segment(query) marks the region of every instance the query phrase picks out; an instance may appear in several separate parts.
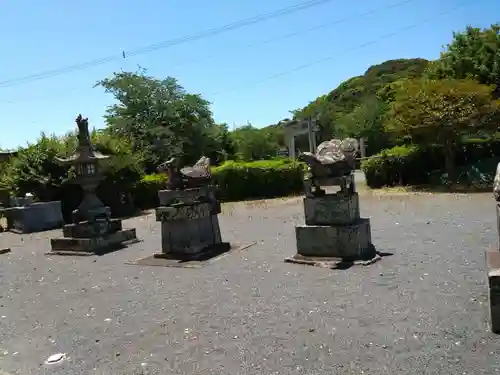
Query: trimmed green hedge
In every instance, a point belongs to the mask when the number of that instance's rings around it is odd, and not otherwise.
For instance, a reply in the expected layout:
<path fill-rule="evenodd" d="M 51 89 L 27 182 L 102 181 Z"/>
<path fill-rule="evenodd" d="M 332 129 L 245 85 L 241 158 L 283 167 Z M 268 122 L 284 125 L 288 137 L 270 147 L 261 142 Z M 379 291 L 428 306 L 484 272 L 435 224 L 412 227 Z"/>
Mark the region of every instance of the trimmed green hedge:
<path fill-rule="evenodd" d="M 270 198 L 296 194 L 303 190 L 303 164 L 287 159 L 277 159 L 248 162 L 241 162 L 229 161 L 219 166 L 212 168 L 214 182 L 218 187 L 218 198 L 224 201 L 235 201 L 249 199 Z M 164 174 L 145 175 L 135 187 L 133 194 L 136 206 L 142 208 L 150 208 L 159 205 L 157 191 L 165 188 L 168 177 Z"/>
<path fill-rule="evenodd" d="M 364 161 L 361 166 L 366 178 L 367 185 L 372 188 L 379 188 L 385 186 L 399 186 L 429 184 L 446 184 L 447 177 L 444 173 L 444 161 L 442 147 L 435 145 L 422 146 L 410 145 L 404 145 L 385 150 Z M 500 159 L 500 143 L 497 139 L 493 141 L 478 139 L 467 139 L 456 151 L 456 164 L 461 173 L 460 177 L 463 183 L 474 184 L 474 178 L 468 176 L 479 175 L 467 171 L 477 170 L 478 164 L 483 174 L 489 174 L 494 171 L 485 171 L 484 165 L 492 166 L 495 160 Z M 485 165 L 484 160 L 490 160 Z"/>

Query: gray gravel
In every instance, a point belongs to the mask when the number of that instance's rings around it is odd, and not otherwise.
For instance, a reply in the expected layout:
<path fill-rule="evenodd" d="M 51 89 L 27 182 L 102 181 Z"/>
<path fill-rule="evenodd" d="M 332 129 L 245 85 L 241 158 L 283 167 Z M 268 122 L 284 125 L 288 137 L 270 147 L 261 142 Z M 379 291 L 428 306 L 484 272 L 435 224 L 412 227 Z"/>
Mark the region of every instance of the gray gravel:
<path fill-rule="evenodd" d="M 0 255 L 0 369 L 12 374 L 252 374 L 493 374 L 500 371 L 500 338 L 488 332 L 488 309 L 484 251 L 497 244 L 496 221 L 491 194 L 463 196 L 444 195 L 374 196 L 364 194 L 361 199 L 362 215 L 371 217 L 374 243 L 379 250 L 395 253 L 370 267 L 354 267 L 347 270 L 331 270 L 284 263 L 284 258 L 294 254 L 294 224 L 303 221 L 299 198 L 258 204 L 226 205 L 220 221 L 225 239 L 240 243 L 259 242 L 244 252 L 231 254 L 202 269 L 126 266 L 124 262 L 159 251 L 159 227 L 152 215 L 126 220 L 125 227 L 135 226 L 144 242 L 102 257 L 45 257 L 49 237 L 56 235 L 57 231 L 33 235 L 0 234 L 0 246 L 12 246 L 12 253 Z M 67 359 L 56 365 L 44 365 L 49 355 L 66 352 Z"/>

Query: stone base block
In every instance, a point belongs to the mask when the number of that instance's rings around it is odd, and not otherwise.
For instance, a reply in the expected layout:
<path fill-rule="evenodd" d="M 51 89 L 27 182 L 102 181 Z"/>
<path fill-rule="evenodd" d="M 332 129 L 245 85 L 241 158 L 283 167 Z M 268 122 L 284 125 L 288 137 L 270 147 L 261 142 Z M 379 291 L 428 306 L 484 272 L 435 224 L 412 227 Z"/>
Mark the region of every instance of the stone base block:
<path fill-rule="evenodd" d="M 210 259 L 216 256 L 227 252 L 231 250 L 231 244 L 226 242 L 221 242 L 216 244 L 210 245 L 204 247 L 199 251 L 195 253 L 176 253 L 172 252 L 164 253 L 154 253 L 154 258 L 175 260 L 180 261 L 194 261 L 201 260 Z"/>
<path fill-rule="evenodd" d="M 48 254 L 58 254 L 63 253 L 63 255 L 71 252 L 77 255 L 82 255 L 99 253 L 109 248 L 117 247 L 131 241 L 137 241 L 136 233 L 136 229 L 127 229 L 123 230 L 120 230 L 116 232 L 96 237 L 85 238 L 65 237 L 55 238 L 51 239 L 51 244 L 52 252 Z"/>
<path fill-rule="evenodd" d="M 487 251 L 486 256 L 488 273 L 489 295 L 490 309 L 491 329 L 493 333 L 500 333 L 500 251 Z"/>
<path fill-rule="evenodd" d="M 360 218 L 354 224 L 339 226 L 322 226 L 318 225 L 312 226 L 296 226 L 297 254 L 307 257 L 332 257 L 346 259 L 355 259 L 364 258 L 370 256 L 374 249 L 371 243 L 371 231 L 369 219 L 364 218 Z"/>
<path fill-rule="evenodd" d="M 83 222 L 75 224 L 70 224 L 64 225 L 63 230 L 63 237 L 87 238 L 101 236 L 105 234 L 115 233 L 122 230 L 122 221 L 119 219 L 112 219 L 108 221 L 106 220 L 93 222 L 91 223 L 87 222 Z"/>
<path fill-rule="evenodd" d="M 166 221 L 161 223 L 162 233 L 162 253 L 187 254 L 194 254 L 204 251 L 205 248 L 216 245 L 221 243 L 221 234 L 217 215 L 209 215 L 209 216 L 188 220 L 182 220 Z"/>
<path fill-rule="evenodd" d="M 359 197 L 357 193 L 351 195 L 337 194 L 329 194 L 319 197 L 308 197 L 304 198 L 305 221 L 306 225 L 344 225 L 354 223 L 359 217 Z"/>
<path fill-rule="evenodd" d="M 64 222 L 61 209 L 61 201 L 53 201 L 51 202 L 38 202 L 22 207 L 12 207 L 4 209 L 3 214 L 7 219 L 7 226 L 10 231 L 17 233 L 30 233 L 61 228 L 63 226 Z"/>

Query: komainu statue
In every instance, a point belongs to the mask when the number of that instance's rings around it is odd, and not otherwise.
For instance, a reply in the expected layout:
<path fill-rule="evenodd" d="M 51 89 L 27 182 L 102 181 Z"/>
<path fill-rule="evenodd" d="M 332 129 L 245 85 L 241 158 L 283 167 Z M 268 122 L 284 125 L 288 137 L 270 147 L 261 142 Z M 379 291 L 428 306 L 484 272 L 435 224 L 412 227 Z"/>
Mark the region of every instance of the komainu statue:
<path fill-rule="evenodd" d="M 358 151 L 358 140 L 351 138 L 347 138 L 343 140 L 335 139 L 323 142 L 319 145 L 315 154 L 309 152 L 305 152 L 300 155 L 299 159 L 307 164 L 309 168 L 309 172 L 305 182 L 306 191 L 306 195 L 311 196 L 316 196 L 326 194 L 320 187 L 321 182 L 331 180 L 338 179 L 342 190 L 346 190 L 345 181 L 345 177 L 351 176 L 352 172 L 355 168 L 356 155 Z"/>
<path fill-rule="evenodd" d="M 203 156 L 192 166 L 180 167 L 178 159 L 174 157 L 158 166 L 158 171 L 167 173 L 168 177 L 167 188 L 171 190 L 181 190 L 200 187 L 208 185 L 211 183 L 212 177 L 210 169 L 210 159 L 204 156 Z"/>

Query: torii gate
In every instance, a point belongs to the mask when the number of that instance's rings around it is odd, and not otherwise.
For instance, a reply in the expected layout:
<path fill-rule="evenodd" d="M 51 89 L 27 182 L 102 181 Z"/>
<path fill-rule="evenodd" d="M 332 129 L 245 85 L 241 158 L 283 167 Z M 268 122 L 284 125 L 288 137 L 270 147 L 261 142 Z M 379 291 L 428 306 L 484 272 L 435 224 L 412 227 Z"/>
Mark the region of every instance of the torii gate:
<path fill-rule="evenodd" d="M 303 120 L 291 120 L 287 119 L 280 121 L 284 127 L 284 133 L 285 142 L 288 148 L 289 152 L 289 158 L 296 159 L 295 148 L 295 137 L 304 134 L 308 134 L 309 144 L 309 152 L 315 153 L 317 145 L 316 144 L 316 133 L 320 131 L 320 127 L 316 124 L 316 120 L 310 117 Z"/>

